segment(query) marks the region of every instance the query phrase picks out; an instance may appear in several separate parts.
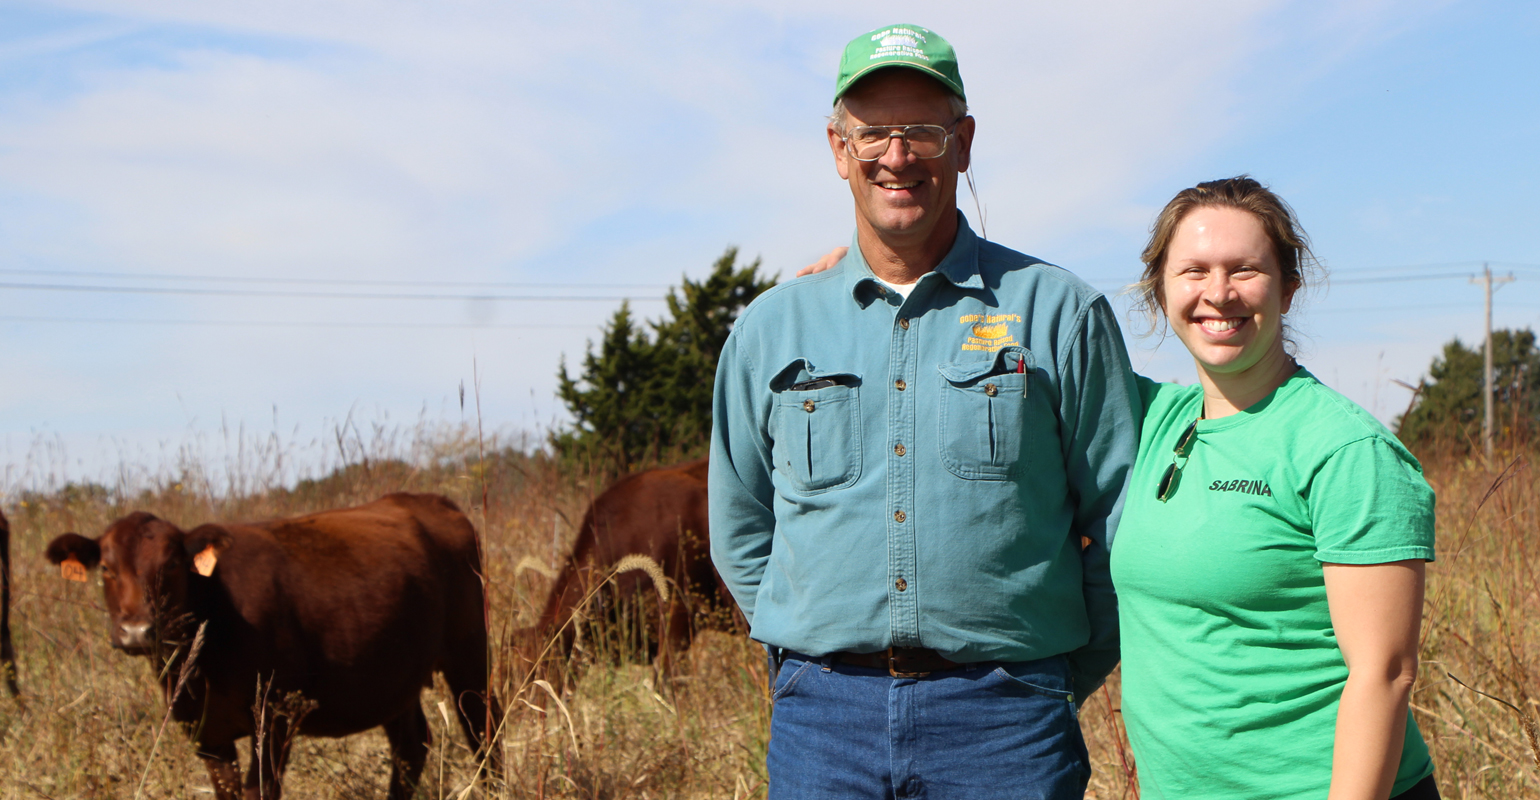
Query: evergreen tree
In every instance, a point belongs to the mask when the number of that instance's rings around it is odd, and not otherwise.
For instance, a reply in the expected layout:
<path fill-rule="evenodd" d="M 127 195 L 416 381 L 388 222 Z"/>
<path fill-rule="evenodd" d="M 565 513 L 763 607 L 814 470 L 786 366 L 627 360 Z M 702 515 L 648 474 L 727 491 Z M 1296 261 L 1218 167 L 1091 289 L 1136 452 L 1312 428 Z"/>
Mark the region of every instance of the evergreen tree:
<path fill-rule="evenodd" d="M 573 425 L 552 435 L 551 444 L 563 457 L 584 456 L 611 463 L 624 472 L 656 459 L 703 451 L 711 426 L 711 399 L 717 360 L 733 324 L 747 303 L 775 284 L 775 279 L 759 277 L 760 259 L 740 268 L 737 263 L 738 249 L 729 246 L 706 279 L 697 283 L 684 276 L 680 289 L 668 291 L 666 318 L 648 324 L 651 334 L 634 323 L 628 304 L 623 304 L 605 328 L 598 352 L 589 345 L 580 375 L 570 376 L 564 358 L 558 374 L 558 395 L 573 417 Z"/>
<path fill-rule="evenodd" d="M 1483 386 L 1484 348 L 1468 348 L 1457 338 L 1444 346 L 1442 356 L 1432 360 L 1428 379 L 1421 383 L 1414 406 L 1396 422 L 1398 436 L 1409 446 L 1451 448 L 1464 453 L 1480 448 L 1484 413 Z M 1501 440 L 1524 442 L 1540 421 L 1540 355 L 1533 330 L 1493 330 L 1494 398 L 1494 435 Z"/>

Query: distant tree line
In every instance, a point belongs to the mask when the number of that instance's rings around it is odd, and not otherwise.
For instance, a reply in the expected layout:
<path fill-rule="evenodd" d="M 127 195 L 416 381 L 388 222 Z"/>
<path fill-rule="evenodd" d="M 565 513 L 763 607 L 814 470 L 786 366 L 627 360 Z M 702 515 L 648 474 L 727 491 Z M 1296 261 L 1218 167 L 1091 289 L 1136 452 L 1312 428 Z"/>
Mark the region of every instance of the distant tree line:
<path fill-rule="evenodd" d="M 1470 348 L 1456 338 L 1444 346 L 1442 355 L 1433 359 L 1428 376 L 1416 389 L 1416 397 L 1410 410 L 1396 420 L 1397 435 L 1410 447 L 1425 452 L 1431 449 L 1467 453 L 1481 450 L 1484 412 L 1484 346 Z M 1540 356 L 1532 329 L 1493 331 L 1494 395 L 1494 436 L 1498 441 L 1521 445 L 1531 442 L 1540 422 Z"/>
<path fill-rule="evenodd" d="M 642 323 L 633 316 L 628 303 L 623 303 L 603 330 L 597 347 L 590 341 L 578 375 L 569 374 L 564 355 L 558 373 L 558 396 L 570 413 L 573 423 L 554 432 L 549 439 L 554 450 L 564 458 L 581 458 L 626 472 L 655 462 L 676 460 L 704 453 L 711 428 L 711 401 L 717 361 L 731 328 L 743 308 L 777 281 L 759 274 L 760 260 L 739 266 L 737 248 L 729 247 L 713 266 L 712 273 L 699 283 L 684 276 L 680 289 L 670 289 L 664 318 Z"/>
<path fill-rule="evenodd" d="M 578 374 L 570 374 L 564 356 L 558 374 L 558 393 L 573 421 L 551 434 L 549 441 L 556 453 L 566 459 L 581 458 L 623 471 L 704 453 L 711 426 L 711 400 L 717 360 L 734 323 L 748 303 L 776 284 L 776 278 L 760 275 L 760 259 L 740 266 L 737 249 L 730 246 L 714 264 L 711 273 L 698 283 L 684 276 L 679 290 L 669 289 L 665 317 L 655 321 L 639 321 L 623 303 L 604 328 L 598 344 L 589 343 Z M 1457 338 L 1447 343 L 1417 387 L 1412 407 L 1392 423 L 1400 439 L 1415 450 L 1466 453 L 1480 451 L 1482 438 L 1484 346 L 1468 347 Z M 1495 435 L 1502 442 L 1527 445 L 1540 430 L 1540 355 L 1533 330 L 1494 330 L 1493 334 Z"/>

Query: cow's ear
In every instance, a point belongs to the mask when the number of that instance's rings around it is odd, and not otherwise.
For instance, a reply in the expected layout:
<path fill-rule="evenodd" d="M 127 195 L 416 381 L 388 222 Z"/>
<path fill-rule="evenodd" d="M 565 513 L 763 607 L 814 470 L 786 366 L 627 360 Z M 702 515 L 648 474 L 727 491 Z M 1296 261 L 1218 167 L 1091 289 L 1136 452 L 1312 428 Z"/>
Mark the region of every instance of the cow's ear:
<path fill-rule="evenodd" d="M 205 524 L 188 533 L 184 539 L 184 551 L 192 558 L 194 569 L 198 574 L 207 577 L 212 575 L 220 555 L 234 541 L 228 531 L 217 525 Z"/>
<path fill-rule="evenodd" d="M 70 531 L 54 539 L 46 548 L 45 556 L 53 564 L 58 565 L 72 560 L 87 569 L 97 566 L 100 561 L 101 553 L 100 547 L 96 541 Z"/>

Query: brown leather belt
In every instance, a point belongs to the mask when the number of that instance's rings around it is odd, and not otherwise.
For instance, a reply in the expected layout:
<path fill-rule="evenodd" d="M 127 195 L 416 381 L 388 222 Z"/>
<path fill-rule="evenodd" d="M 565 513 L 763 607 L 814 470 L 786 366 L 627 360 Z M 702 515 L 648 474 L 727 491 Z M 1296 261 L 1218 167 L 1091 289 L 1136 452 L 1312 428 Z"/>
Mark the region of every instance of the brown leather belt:
<path fill-rule="evenodd" d="M 831 662 L 887 671 L 894 677 L 911 678 L 924 677 L 933 672 L 941 672 L 960 669 L 969 665 L 952 661 L 940 655 L 937 651 L 927 648 L 898 647 L 871 653 L 836 652 L 829 655 Z"/>

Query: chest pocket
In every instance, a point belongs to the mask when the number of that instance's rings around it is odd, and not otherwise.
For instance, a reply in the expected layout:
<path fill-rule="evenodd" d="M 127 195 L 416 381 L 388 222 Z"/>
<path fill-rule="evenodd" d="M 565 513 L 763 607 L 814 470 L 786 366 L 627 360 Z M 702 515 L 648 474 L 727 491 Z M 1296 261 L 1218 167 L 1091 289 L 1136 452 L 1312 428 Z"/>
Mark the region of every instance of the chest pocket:
<path fill-rule="evenodd" d="M 785 474 L 795 492 L 807 495 L 848 487 L 858 479 L 862 470 L 862 447 L 859 402 L 860 376 L 852 373 L 822 372 L 800 359 L 784 370 L 771 387 L 774 397 L 770 422 L 773 461 L 776 470 Z M 811 384 L 818 388 L 801 388 Z"/>
<path fill-rule="evenodd" d="M 942 461 L 950 471 L 959 477 L 972 480 L 1004 480 L 1014 476 L 1028 446 L 1031 427 L 1025 413 L 1035 367 L 1031 352 L 1019 346 L 1003 348 L 987 360 L 942 364 L 938 366 L 942 383 L 940 390 L 940 441 Z"/>

